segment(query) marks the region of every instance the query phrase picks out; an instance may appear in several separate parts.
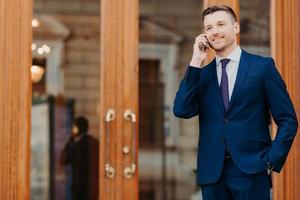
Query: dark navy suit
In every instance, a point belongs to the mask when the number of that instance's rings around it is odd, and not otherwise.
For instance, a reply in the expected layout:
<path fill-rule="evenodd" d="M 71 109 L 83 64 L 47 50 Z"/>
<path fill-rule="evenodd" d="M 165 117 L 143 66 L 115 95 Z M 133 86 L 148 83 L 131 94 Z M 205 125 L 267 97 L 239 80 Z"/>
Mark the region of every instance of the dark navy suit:
<path fill-rule="evenodd" d="M 285 161 L 297 131 L 298 124 L 295 112 L 284 82 L 276 69 L 273 59 L 255 55 L 242 51 L 238 72 L 231 99 L 229 108 L 226 112 L 223 105 L 217 78 L 216 65 L 215 60 L 201 69 L 189 66 L 177 92 L 175 99 L 173 111 L 176 116 L 182 118 L 190 118 L 195 116 L 199 116 L 199 123 L 200 131 L 198 147 L 197 168 L 197 185 L 203 185 L 215 183 L 219 180 L 223 170 L 224 162 L 225 148 L 229 152 L 236 167 L 242 172 L 246 174 L 256 174 L 266 171 L 268 161 L 274 167 L 273 171 L 280 172 Z M 278 128 L 275 139 L 272 142 L 269 131 L 270 116 L 271 114 Z"/>

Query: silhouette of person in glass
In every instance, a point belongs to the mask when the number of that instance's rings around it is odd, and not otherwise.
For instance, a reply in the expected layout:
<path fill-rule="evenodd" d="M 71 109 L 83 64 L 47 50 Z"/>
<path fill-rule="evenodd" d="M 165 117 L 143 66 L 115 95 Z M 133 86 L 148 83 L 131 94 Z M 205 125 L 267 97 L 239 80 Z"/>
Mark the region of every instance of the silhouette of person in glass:
<path fill-rule="evenodd" d="M 73 122 L 71 134 L 63 150 L 61 157 L 61 163 L 64 165 L 71 165 L 72 171 L 72 196 L 73 200 L 91 200 L 99 198 L 97 193 L 98 187 L 98 140 L 89 135 L 88 134 L 89 124 L 87 118 L 80 116 L 75 118 Z"/>

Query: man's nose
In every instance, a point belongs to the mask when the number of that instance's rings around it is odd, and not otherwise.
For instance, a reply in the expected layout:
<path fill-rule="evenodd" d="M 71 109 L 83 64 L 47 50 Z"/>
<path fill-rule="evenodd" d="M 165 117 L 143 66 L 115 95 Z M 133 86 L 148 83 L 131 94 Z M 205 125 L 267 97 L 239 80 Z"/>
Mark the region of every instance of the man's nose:
<path fill-rule="evenodd" d="M 220 32 L 218 29 L 215 29 L 214 31 L 213 29 L 212 36 L 215 37 L 219 36 Z"/>

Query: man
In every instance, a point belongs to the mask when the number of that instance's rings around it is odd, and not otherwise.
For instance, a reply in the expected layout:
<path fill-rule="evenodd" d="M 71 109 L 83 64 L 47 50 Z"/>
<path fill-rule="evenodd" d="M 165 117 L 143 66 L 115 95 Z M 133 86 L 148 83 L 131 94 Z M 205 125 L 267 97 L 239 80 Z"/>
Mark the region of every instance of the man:
<path fill-rule="evenodd" d="M 276 69 L 273 59 L 254 55 L 240 49 L 237 43 L 237 35 L 239 31 L 239 24 L 233 10 L 227 6 L 212 6 L 204 10 L 202 18 L 205 32 L 196 37 L 194 46 L 192 59 L 176 95 L 173 111 L 176 116 L 182 118 L 190 118 L 198 115 L 200 128 L 197 163 L 197 184 L 201 186 L 203 198 L 205 200 L 255 200 L 265 200 L 270 199 L 270 187 L 269 176 L 271 171 L 280 172 L 287 156 L 298 128 L 298 124 L 295 112 L 284 82 Z M 268 129 L 271 113 L 278 128 L 275 139 L 271 141 Z M 215 49 L 216 57 L 212 62 L 205 66 L 201 66 L 207 55 L 209 47 Z"/>
<path fill-rule="evenodd" d="M 63 150 L 61 157 L 61 164 L 66 165 L 70 164 L 72 168 L 72 200 L 95 200 L 99 198 L 97 193 L 98 187 L 98 141 L 94 138 L 88 135 L 89 124 L 87 119 L 83 116 L 80 116 L 74 119 L 72 129 L 71 135 Z"/>

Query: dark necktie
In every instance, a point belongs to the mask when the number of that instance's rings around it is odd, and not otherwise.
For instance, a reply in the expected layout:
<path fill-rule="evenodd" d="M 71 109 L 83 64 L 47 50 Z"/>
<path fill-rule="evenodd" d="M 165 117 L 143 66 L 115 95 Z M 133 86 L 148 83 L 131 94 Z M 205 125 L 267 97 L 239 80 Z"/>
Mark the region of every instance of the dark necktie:
<path fill-rule="evenodd" d="M 226 67 L 230 60 L 231 59 L 223 59 L 219 62 L 221 62 L 222 68 L 222 72 L 220 85 L 221 93 L 223 100 L 224 107 L 227 112 L 229 105 L 229 91 L 228 76 L 226 71 Z"/>

